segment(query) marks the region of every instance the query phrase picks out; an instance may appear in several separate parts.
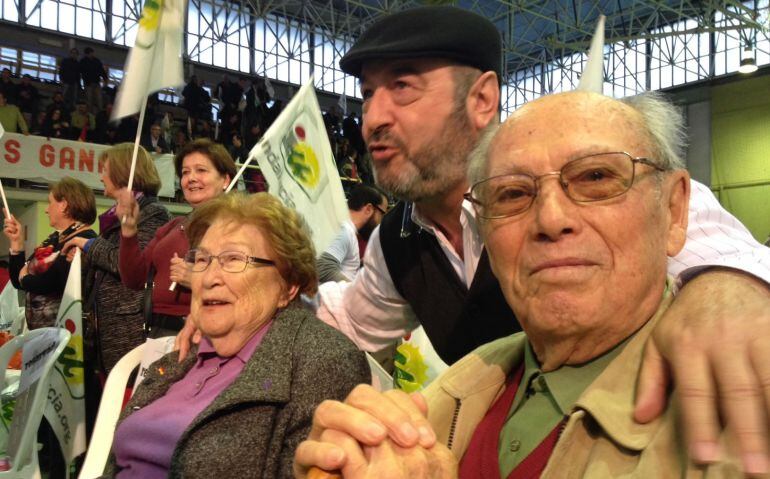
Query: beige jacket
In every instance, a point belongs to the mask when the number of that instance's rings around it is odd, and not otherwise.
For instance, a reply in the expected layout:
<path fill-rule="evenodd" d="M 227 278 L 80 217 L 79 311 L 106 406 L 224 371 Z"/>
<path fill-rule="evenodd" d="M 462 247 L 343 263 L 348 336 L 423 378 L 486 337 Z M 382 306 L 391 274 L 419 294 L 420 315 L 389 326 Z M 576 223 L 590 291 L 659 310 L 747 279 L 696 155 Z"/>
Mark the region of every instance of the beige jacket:
<path fill-rule="evenodd" d="M 632 417 L 636 381 L 641 364 L 643 348 L 655 324 L 671 302 L 670 295 L 663 300 L 657 313 L 629 342 L 621 352 L 579 398 L 543 474 L 542 479 L 555 478 L 709 478 L 742 477 L 738 461 L 733 457 L 706 469 L 697 468 L 687 461 L 675 407 L 670 405 L 661 417 L 649 424 L 637 424 Z M 503 390 L 506 375 L 522 363 L 526 336 L 520 333 L 484 345 L 460 360 L 429 386 L 425 392 L 429 408 L 429 419 L 440 441 L 447 445 L 459 460 L 467 449 L 476 426 Z"/>

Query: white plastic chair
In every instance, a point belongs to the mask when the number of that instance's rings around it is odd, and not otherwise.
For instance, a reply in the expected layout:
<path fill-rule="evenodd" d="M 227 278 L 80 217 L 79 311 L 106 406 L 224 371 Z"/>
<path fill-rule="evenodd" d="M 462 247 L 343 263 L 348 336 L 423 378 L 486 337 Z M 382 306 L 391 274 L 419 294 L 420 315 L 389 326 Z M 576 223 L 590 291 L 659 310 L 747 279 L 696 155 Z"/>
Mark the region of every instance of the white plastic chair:
<path fill-rule="evenodd" d="M 92 479 L 102 476 L 109 456 L 114 436 L 115 428 L 121 412 L 126 389 L 130 375 L 141 362 L 146 342 L 132 350 L 121 358 L 112 369 L 106 381 L 102 395 L 96 420 L 84 462 L 79 475 L 79 479 Z"/>
<path fill-rule="evenodd" d="M 65 328 L 40 328 L 15 337 L 0 348 L 0 392 L 5 389 L 6 368 L 11 358 L 26 342 L 53 331 L 56 336 L 57 344 L 56 348 L 41 367 L 43 372 L 28 388 L 15 397 L 14 413 L 11 422 L 7 445 L 7 451 L 10 469 L 6 471 L 0 471 L 0 478 L 25 478 L 40 477 L 37 449 L 37 433 L 43 416 L 47 398 L 49 380 L 54 364 L 68 343 L 71 335 Z"/>

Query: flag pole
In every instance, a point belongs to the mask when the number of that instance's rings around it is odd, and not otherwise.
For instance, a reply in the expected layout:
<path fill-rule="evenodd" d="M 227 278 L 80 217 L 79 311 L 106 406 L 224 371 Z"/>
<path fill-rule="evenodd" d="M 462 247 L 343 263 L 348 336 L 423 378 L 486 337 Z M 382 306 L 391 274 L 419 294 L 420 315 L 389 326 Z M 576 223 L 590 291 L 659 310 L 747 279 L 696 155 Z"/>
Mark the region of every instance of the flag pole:
<path fill-rule="evenodd" d="M 6 217 L 10 219 L 12 215 L 11 214 L 8 204 L 6 196 L 2 185 L 2 181 L 0 181 L 0 196 L 2 196 L 2 200 L 5 211 L 5 213 Z"/>
<path fill-rule="evenodd" d="M 145 97 L 140 109 L 138 123 L 137 132 L 135 138 L 132 155 L 132 159 L 127 186 L 128 191 L 131 192 L 132 190 L 139 145 L 146 108 L 147 102 L 147 97 Z M 121 223 L 125 223 L 126 219 L 125 215 L 121 218 Z"/>
<path fill-rule="evenodd" d="M 225 193 L 227 193 L 236 185 L 238 180 L 239 180 L 247 166 L 249 165 L 253 156 L 250 155 L 247 159 L 243 164 L 235 176 L 231 181 L 226 190 L 225 189 Z"/>

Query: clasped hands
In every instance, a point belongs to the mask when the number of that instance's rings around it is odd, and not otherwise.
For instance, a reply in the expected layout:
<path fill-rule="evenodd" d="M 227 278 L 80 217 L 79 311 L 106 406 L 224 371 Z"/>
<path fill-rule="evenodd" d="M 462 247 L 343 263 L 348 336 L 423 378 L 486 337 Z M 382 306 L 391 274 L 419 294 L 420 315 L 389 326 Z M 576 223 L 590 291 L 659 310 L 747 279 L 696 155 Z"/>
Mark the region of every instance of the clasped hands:
<path fill-rule="evenodd" d="M 427 407 L 423 398 L 418 392 L 410 395 L 398 390 L 381 393 L 367 385 L 360 385 L 351 392 L 344 402 L 327 400 L 320 404 L 315 413 L 311 431 L 307 439 L 300 444 L 295 453 L 294 472 L 296 477 L 305 479 L 311 466 L 316 466 L 328 471 L 339 471 L 347 479 L 392 479 L 425 478 L 447 479 L 457 477 L 457 459 L 444 445 L 436 441 L 436 436 L 426 418 Z"/>
<path fill-rule="evenodd" d="M 770 430 L 770 289 L 766 283 L 740 272 L 726 269 L 713 269 L 694 278 L 680 292 L 648 342 L 638 383 L 634 416 L 638 422 L 646 423 L 659 416 L 667 406 L 671 383 L 679 400 L 689 455 L 694 462 L 706 464 L 718 461 L 722 454 L 719 445 L 720 432 L 726 425 L 735 439 L 744 471 L 751 476 L 761 476 L 770 473 L 768 437 Z M 371 458 L 401 457 L 399 449 L 416 445 L 415 435 L 421 438 L 420 446 L 427 451 L 438 451 L 425 434 L 414 434 L 402 425 L 409 418 L 416 424 L 425 424 L 423 402 L 416 396 L 400 396 L 398 392 L 386 393 L 389 403 L 363 386 L 344 403 L 325 402 L 318 408 L 310 436 L 298 449 L 295 467 L 301 477 L 312 464 L 328 470 L 340 469 L 346 477 L 367 477 Z M 176 347 L 180 349 L 180 359 L 186 355 L 198 332 L 189 320 L 178 337 Z M 387 436 L 395 451 L 389 456 L 371 450 Z M 389 406 L 381 418 L 379 411 L 386 405 L 396 404 L 402 412 L 393 413 Z M 357 411 L 360 402 L 365 413 Z M 405 397 L 415 405 L 410 406 Z"/>

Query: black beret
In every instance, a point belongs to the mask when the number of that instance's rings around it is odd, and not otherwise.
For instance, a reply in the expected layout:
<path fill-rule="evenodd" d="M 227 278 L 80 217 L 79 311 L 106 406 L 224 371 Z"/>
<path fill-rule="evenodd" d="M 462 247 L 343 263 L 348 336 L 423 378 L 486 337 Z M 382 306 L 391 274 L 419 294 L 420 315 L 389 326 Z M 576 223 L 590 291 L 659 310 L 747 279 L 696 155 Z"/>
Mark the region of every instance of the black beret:
<path fill-rule="evenodd" d="M 501 36 L 495 25 L 485 18 L 469 11 L 449 6 L 426 6 L 407 10 L 383 17 L 375 22 L 362 34 L 351 48 L 340 60 L 340 67 L 345 73 L 360 77 L 362 64 L 369 60 L 427 57 L 444 58 L 485 71 L 494 71 L 501 81 Z"/>

